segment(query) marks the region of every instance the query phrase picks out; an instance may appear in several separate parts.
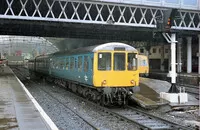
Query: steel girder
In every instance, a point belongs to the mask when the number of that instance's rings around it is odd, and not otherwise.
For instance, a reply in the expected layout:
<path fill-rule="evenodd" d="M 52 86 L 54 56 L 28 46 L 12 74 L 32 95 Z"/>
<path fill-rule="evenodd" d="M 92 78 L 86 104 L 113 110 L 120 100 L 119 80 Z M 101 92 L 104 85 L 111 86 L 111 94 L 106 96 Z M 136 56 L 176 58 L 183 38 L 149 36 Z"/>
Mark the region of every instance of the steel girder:
<path fill-rule="evenodd" d="M 44 21 L 61 22 L 80 23 L 97 24 L 101 24 L 116 25 L 137 27 L 156 28 L 157 18 L 163 17 L 164 8 L 149 7 L 112 3 L 98 2 L 85 1 L 65 0 L 2 0 L 0 3 L 1 4 L 0 11 L 0 19 L 10 19 L 31 20 Z M 172 28 L 178 30 L 191 30 L 200 31 L 200 14 L 199 12 L 183 10 L 179 10 L 178 15 L 173 24 L 174 24 Z"/>
<path fill-rule="evenodd" d="M 172 27 L 173 29 L 182 30 L 189 30 L 200 31 L 200 12 L 191 11 L 183 10 L 178 10 L 178 13 L 173 23 L 173 27 Z"/>

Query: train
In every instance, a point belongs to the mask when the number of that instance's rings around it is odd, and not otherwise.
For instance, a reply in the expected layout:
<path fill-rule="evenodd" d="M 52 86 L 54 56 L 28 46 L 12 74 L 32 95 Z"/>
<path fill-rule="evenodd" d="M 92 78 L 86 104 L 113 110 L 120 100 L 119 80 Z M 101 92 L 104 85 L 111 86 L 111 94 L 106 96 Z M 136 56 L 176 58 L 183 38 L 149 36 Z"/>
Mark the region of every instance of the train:
<path fill-rule="evenodd" d="M 133 93 L 138 90 L 139 86 L 139 82 L 138 59 L 138 51 L 133 47 L 129 45 L 122 43 L 114 42 L 106 43 L 99 45 L 85 47 L 63 52 L 58 52 L 51 54 L 37 57 L 33 59 L 28 61 L 28 69 L 32 75 L 39 75 L 45 77 L 48 81 L 52 81 L 65 87 L 66 87 L 72 91 L 77 93 L 86 98 L 88 98 L 95 102 L 99 103 L 104 106 L 115 105 L 123 105 L 127 104 L 128 99 L 129 95 Z"/>
<path fill-rule="evenodd" d="M 144 55 L 138 55 L 138 65 L 139 75 L 144 77 L 148 77 L 149 75 L 149 66 L 148 57 Z"/>

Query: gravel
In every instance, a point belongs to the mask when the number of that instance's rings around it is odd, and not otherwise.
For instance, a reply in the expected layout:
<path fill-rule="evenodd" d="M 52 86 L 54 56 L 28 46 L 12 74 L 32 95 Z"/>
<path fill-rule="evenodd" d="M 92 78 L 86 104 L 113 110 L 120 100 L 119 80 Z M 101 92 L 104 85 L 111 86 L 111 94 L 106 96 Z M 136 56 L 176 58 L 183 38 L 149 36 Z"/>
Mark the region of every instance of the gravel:
<path fill-rule="evenodd" d="M 96 106 L 92 106 L 88 104 L 70 92 L 64 89 L 53 84 L 47 83 L 40 81 L 40 83 L 34 84 L 29 84 L 25 82 L 27 81 L 23 79 L 24 83 L 27 88 L 35 98 L 44 110 L 61 130 L 70 129 L 70 130 L 89 129 L 87 130 L 92 129 L 89 125 L 76 115 L 77 114 L 78 114 L 89 122 L 94 125 L 98 128 L 107 130 L 108 129 L 132 129 L 136 130 L 138 129 L 135 125 L 128 122 L 123 121 L 114 116 L 108 114 L 97 109 L 96 110 Z M 146 111 L 150 113 L 151 114 L 161 117 L 165 119 L 181 125 L 193 127 L 197 124 L 193 122 L 198 122 L 199 120 L 198 112 L 198 108 L 197 108 L 192 111 L 188 110 L 189 111 L 171 111 L 166 113 L 165 111 L 169 109 L 168 106 L 163 106 L 158 109 L 148 110 Z M 46 91 L 52 95 L 53 95 L 53 97 L 46 93 L 45 91 Z M 75 115 L 70 109 L 71 109 L 76 113 Z M 62 104 L 57 101 L 58 100 L 63 103 Z M 19 79 L 22 76 L 18 75 Z M 26 71 L 23 70 L 24 74 L 25 72 L 28 73 Z M 66 108 L 66 106 L 70 108 Z"/>
<path fill-rule="evenodd" d="M 42 88 L 43 89 L 49 93 L 50 93 L 55 97 L 61 102 L 65 104 L 74 111 L 80 115 L 85 119 L 100 129 L 138 129 L 133 124 L 123 121 L 116 117 L 105 112 L 101 111 L 96 108 L 98 106 L 92 106 L 86 102 L 83 101 L 79 98 L 70 92 L 60 87 L 55 87 L 54 85 L 46 83 L 47 84 L 38 85 L 35 87 L 41 86 Z M 85 128 L 79 127 L 79 128 L 83 129 Z M 28 88 L 31 92 L 33 91 Z M 45 106 L 44 109 L 46 112 Z M 37 90 L 36 93 L 38 93 Z M 37 96 L 36 99 L 37 101 Z M 34 88 L 33 86 L 32 88 Z M 35 95 L 34 93 L 33 95 Z M 41 95 L 40 93 L 39 95 Z M 65 118 L 64 116 L 63 118 Z M 74 122 L 73 120 L 72 122 Z M 72 125 L 74 125 L 73 123 Z M 58 105 L 57 106 L 58 108 Z M 51 112 L 52 114 L 52 111 Z"/>

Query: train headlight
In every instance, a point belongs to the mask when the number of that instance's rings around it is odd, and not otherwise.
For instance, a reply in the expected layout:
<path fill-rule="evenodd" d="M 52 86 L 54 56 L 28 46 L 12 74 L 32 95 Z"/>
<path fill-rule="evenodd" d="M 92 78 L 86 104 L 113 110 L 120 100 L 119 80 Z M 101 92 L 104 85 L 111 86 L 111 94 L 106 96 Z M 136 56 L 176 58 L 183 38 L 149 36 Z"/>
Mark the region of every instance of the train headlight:
<path fill-rule="evenodd" d="M 104 86 L 106 84 L 106 80 L 103 80 L 102 83 Z"/>
<path fill-rule="evenodd" d="M 134 84 L 134 80 L 129 81 L 132 83 L 130 84 Z"/>

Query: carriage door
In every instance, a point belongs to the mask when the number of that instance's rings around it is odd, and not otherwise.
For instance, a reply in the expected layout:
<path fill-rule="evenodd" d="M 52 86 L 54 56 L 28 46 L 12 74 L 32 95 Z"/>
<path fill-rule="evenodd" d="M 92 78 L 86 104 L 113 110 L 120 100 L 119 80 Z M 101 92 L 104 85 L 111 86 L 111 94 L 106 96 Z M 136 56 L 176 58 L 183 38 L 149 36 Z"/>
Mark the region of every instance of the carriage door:
<path fill-rule="evenodd" d="M 90 61 L 90 57 L 91 56 L 87 55 L 85 56 L 84 57 L 84 82 L 88 84 L 91 84 L 92 82 L 92 78 L 91 80 L 92 75 L 91 68 L 90 70 L 91 66 Z"/>

